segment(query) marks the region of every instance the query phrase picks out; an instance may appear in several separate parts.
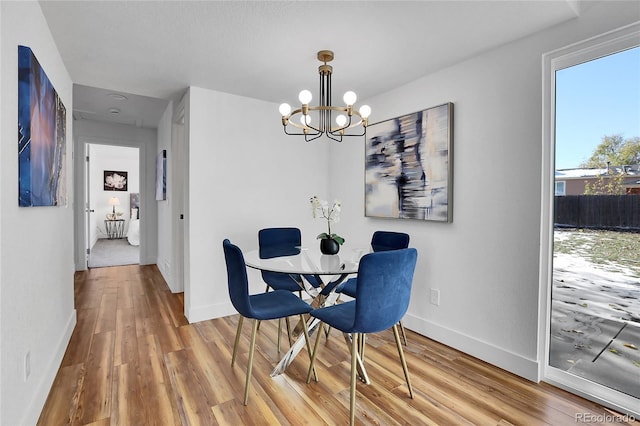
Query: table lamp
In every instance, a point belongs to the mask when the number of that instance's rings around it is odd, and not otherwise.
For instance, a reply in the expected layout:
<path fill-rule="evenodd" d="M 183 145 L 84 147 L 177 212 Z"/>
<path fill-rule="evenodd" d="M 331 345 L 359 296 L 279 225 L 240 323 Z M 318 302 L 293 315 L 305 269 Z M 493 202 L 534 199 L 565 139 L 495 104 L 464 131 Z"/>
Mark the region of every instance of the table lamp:
<path fill-rule="evenodd" d="M 115 217 L 115 212 L 116 214 L 115 207 L 116 205 L 120 205 L 120 202 L 118 198 L 116 197 L 111 197 L 109 200 L 108 204 L 112 206 L 113 206 L 113 211 L 112 211 L 114 219 Z"/>

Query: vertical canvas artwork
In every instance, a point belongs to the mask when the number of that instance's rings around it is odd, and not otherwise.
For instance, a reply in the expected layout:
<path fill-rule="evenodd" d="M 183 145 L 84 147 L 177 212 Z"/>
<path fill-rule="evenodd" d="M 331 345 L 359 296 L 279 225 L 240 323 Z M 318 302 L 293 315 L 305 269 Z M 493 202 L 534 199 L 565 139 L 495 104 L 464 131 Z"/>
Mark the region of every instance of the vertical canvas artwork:
<path fill-rule="evenodd" d="M 18 45 L 18 134 L 19 206 L 25 207 L 44 206 L 62 206 L 66 204 L 66 110 L 59 96 L 30 48 Z"/>
<path fill-rule="evenodd" d="M 166 150 L 162 150 L 158 155 L 156 161 L 156 200 L 166 200 Z"/>
<path fill-rule="evenodd" d="M 104 176 L 103 187 L 104 191 L 122 191 L 126 192 L 128 189 L 128 172 L 124 171 L 116 171 L 104 170 Z"/>
<path fill-rule="evenodd" d="M 435 107 L 370 125 L 367 130 L 365 169 L 365 215 L 369 217 L 413 219 L 446 222 L 452 222 L 452 160 L 453 104 L 447 103 Z"/>

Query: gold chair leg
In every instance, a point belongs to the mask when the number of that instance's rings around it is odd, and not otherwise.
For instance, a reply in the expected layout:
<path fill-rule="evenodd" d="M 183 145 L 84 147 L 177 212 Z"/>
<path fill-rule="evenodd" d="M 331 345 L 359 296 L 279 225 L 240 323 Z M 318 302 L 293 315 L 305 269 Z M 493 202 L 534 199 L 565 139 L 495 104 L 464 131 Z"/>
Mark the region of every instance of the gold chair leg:
<path fill-rule="evenodd" d="M 231 365 L 233 368 L 235 361 L 236 357 L 237 349 L 239 342 L 242 327 L 243 323 L 244 317 L 240 315 L 239 318 L 237 329 L 234 346 L 232 356 Z"/>
<path fill-rule="evenodd" d="M 394 335 L 399 355 L 403 369 L 406 381 L 408 386 L 410 396 L 413 400 L 413 392 L 408 370 L 401 343 L 397 325 L 394 325 L 393 328 Z"/>
<path fill-rule="evenodd" d="M 357 358 L 359 341 L 361 340 L 362 335 L 358 333 L 352 333 L 351 361 L 351 371 L 350 394 L 350 425 L 353 426 L 355 419 L 355 407 L 356 387 L 357 365 Z"/>
<path fill-rule="evenodd" d="M 364 364 L 365 356 L 366 336 L 366 334 L 361 334 L 358 345 L 359 349 L 359 353 L 361 358 L 361 360 Z"/>
<path fill-rule="evenodd" d="M 306 383 L 310 383 L 311 377 L 312 372 L 315 371 L 315 365 L 314 367 L 316 357 L 318 352 L 319 344 L 322 333 L 322 328 L 325 324 L 321 322 L 318 327 L 319 327 L 316 340 L 314 346 L 313 352 L 312 353 L 310 365 L 307 376 Z M 317 375 L 316 378 L 317 380 Z"/>
<path fill-rule="evenodd" d="M 300 314 L 300 319 L 303 324 L 303 330 L 305 338 L 305 341 L 309 355 L 311 361 L 312 355 L 312 351 L 310 338 L 307 324 L 305 320 L 304 315 Z M 318 378 L 316 369 L 313 366 L 313 371 L 314 377 L 316 382 L 318 382 Z"/>
<path fill-rule="evenodd" d="M 279 318 L 278 321 L 278 326 L 277 345 L 277 353 L 280 353 L 281 343 L 282 324 L 282 318 Z"/>
<path fill-rule="evenodd" d="M 400 330 L 403 341 L 405 346 L 407 345 L 407 340 L 404 325 L 403 327 L 402 321 L 399 321 L 398 325 L 400 326 Z"/>
<path fill-rule="evenodd" d="M 285 319 L 287 330 L 287 334 L 289 343 L 289 347 L 293 346 L 292 333 L 290 321 L 290 319 L 291 318 L 287 317 Z"/>
<path fill-rule="evenodd" d="M 245 384 L 244 400 L 243 404 L 246 406 L 248 402 L 251 375 L 252 373 L 253 360 L 255 348 L 255 343 L 258 325 L 258 320 L 254 320 L 254 324 L 252 332 L 249 354 L 249 358 L 248 362 L 246 379 Z"/>

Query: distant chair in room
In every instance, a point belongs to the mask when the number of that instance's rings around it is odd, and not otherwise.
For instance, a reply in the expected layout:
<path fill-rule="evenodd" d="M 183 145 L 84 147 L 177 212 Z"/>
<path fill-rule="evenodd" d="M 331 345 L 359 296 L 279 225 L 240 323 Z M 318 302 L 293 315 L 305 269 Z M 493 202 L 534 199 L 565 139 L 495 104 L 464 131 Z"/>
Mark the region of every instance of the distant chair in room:
<path fill-rule="evenodd" d="M 324 323 L 342 332 L 351 334 L 351 378 L 350 401 L 350 424 L 354 425 L 355 413 L 355 401 L 358 347 L 360 340 L 368 333 L 374 333 L 386 330 L 392 327 L 399 355 L 411 398 L 414 398 L 407 366 L 401 343 L 397 325 L 406 312 L 409 304 L 414 271 L 417 259 L 417 251 L 413 248 L 367 253 L 359 262 L 358 283 L 355 300 L 327 307 L 312 310 L 310 315 L 318 319 Z M 310 382 L 322 334 L 318 333 L 312 354 L 306 383 Z"/>
<path fill-rule="evenodd" d="M 410 239 L 409 235 L 405 233 L 386 231 L 375 231 L 372 237 L 371 246 L 374 252 L 402 249 L 408 248 Z M 353 298 L 356 298 L 357 277 L 348 279 L 338 291 Z M 406 333 L 401 321 L 399 321 L 400 329 L 405 346 L 407 344 Z"/>
<path fill-rule="evenodd" d="M 247 406 L 248 400 L 256 337 L 259 321 L 284 318 L 295 315 L 299 315 L 302 323 L 308 350 L 310 354 L 310 343 L 307 325 L 303 316 L 312 310 L 311 306 L 289 291 L 285 290 L 276 290 L 250 296 L 246 267 L 243 254 L 239 248 L 231 243 L 227 238 L 223 242 L 223 247 L 227 271 L 229 296 L 233 305 L 240 315 L 233 349 L 231 365 L 234 365 L 243 322 L 244 318 L 254 319 L 253 329 L 251 337 L 243 403 Z"/>
<path fill-rule="evenodd" d="M 267 228 L 261 229 L 258 233 L 258 239 L 260 255 L 261 258 L 270 258 L 295 254 L 299 251 L 301 244 L 301 233 L 298 228 L 290 227 L 278 227 L 274 228 Z M 302 277 L 297 274 L 291 274 L 267 271 L 261 271 L 262 279 L 267 284 L 266 292 L 270 289 L 285 290 L 292 292 L 298 292 L 299 296 L 302 297 Z M 312 286 L 317 287 L 321 284 L 317 277 L 310 275 L 303 276 Z M 282 326 L 282 322 L 280 319 L 278 329 L 277 349 L 280 353 L 280 347 Z M 287 333 L 290 345 L 292 344 L 291 335 L 291 328 L 288 319 L 286 319 Z"/>

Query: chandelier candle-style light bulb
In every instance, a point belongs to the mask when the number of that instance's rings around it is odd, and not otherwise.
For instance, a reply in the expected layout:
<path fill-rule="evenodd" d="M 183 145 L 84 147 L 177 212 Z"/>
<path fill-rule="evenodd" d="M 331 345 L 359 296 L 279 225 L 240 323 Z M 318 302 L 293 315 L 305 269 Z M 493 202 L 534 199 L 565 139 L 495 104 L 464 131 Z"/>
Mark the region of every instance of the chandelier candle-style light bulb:
<path fill-rule="evenodd" d="M 371 114 L 371 110 L 370 106 L 366 105 L 362 105 L 359 110 L 359 112 L 361 116 L 363 119 L 367 119 L 370 115 Z"/>
<path fill-rule="evenodd" d="M 356 94 L 352 91 L 348 91 L 344 94 L 343 99 L 346 104 L 351 106 L 354 105 L 357 99 L 357 98 Z"/>
<path fill-rule="evenodd" d="M 312 95 L 310 91 L 308 90 L 302 90 L 299 94 L 299 100 L 303 105 L 307 105 L 312 99 Z"/>
<path fill-rule="evenodd" d="M 317 55 L 318 60 L 323 63 L 318 69 L 320 79 L 318 105 L 314 106 L 310 105 L 314 95 L 308 90 L 301 90 L 298 97 L 301 106 L 292 108 L 288 103 L 282 103 L 279 108 L 285 134 L 292 135 L 303 135 L 307 143 L 324 135 L 330 139 L 340 142 L 347 136 L 366 136 L 366 129 L 371 112 L 371 108 L 363 104 L 358 111 L 354 107 L 358 96 L 352 91 L 347 91 L 342 98 L 346 106 L 334 106 L 331 102 L 331 86 L 332 66 L 327 64 L 335 58 L 333 52 L 328 50 L 320 50 Z M 290 120 L 295 115 L 299 115 L 299 120 Z"/>
<path fill-rule="evenodd" d="M 289 115 L 289 114 L 291 111 L 291 107 L 290 105 L 286 103 L 282 103 L 279 108 L 279 111 L 282 116 L 284 116 Z"/>

